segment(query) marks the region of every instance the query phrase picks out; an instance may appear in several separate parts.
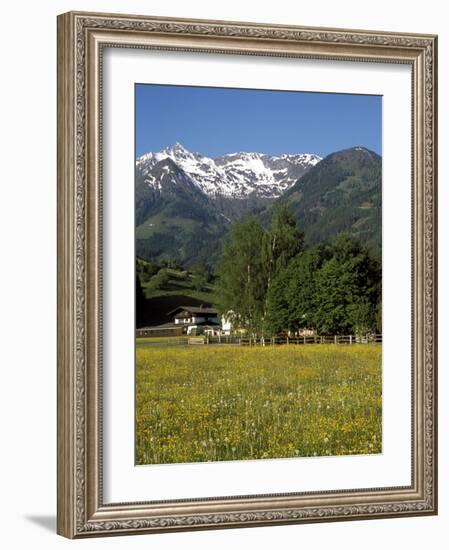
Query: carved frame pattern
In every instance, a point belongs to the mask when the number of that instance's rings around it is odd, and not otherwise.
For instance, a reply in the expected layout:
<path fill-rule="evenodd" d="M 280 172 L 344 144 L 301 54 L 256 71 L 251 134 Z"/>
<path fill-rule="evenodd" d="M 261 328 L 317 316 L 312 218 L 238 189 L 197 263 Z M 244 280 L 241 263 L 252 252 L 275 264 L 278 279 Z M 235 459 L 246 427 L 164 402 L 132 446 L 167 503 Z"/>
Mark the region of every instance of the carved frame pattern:
<path fill-rule="evenodd" d="M 96 535 L 244 526 L 432 514 L 437 512 L 436 359 L 436 42 L 435 36 L 219 22 L 71 12 L 58 17 L 58 516 L 58 533 L 73 538 Z M 413 70 L 413 161 L 414 217 L 413 280 L 415 290 L 413 352 L 416 363 L 413 393 L 413 423 L 414 445 L 412 452 L 413 483 L 411 487 L 364 489 L 349 491 L 326 491 L 315 494 L 261 495 L 160 503 L 130 503 L 107 505 L 102 504 L 101 391 L 101 173 L 101 119 L 101 52 L 104 45 L 119 47 L 137 47 L 241 54 L 342 59 L 363 62 L 410 63 Z"/>

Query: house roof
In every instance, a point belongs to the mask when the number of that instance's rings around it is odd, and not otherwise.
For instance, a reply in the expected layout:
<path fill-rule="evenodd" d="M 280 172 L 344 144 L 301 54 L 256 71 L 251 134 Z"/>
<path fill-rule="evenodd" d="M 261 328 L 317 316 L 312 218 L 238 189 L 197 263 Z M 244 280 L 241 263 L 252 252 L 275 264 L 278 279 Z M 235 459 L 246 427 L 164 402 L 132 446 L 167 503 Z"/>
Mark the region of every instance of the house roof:
<path fill-rule="evenodd" d="M 172 322 L 156 325 L 144 327 L 136 329 L 140 331 L 151 330 L 174 329 L 178 330 L 194 326 L 209 327 L 216 327 L 222 325 L 213 321 L 208 320 L 203 322 L 194 323 L 176 324 Z"/>
<path fill-rule="evenodd" d="M 173 315 L 178 313 L 185 312 L 192 314 L 218 315 L 218 311 L 214 308 L 198 306 L 179 306 L 173 310 L 168 313 L 168 315 Z"/>
<path fill-rule="evenodd" d="M 140 331 L 149 330 L 170 329 L 181 329 L 183 325 L 179 324 L 176 324 L 172 322 L 168 322 L 170 323 L 166 323 L 157 325 L 153 325 L 139 328 L 140 329 L 136 329 Z"/>

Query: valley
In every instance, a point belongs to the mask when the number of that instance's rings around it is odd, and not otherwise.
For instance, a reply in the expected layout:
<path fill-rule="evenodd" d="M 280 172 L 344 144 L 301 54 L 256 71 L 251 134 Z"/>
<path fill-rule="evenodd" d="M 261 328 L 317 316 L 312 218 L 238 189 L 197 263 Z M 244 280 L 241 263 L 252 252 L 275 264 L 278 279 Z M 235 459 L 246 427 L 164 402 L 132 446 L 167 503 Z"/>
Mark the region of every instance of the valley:
<path fill-rule="evenodd" d="M 189 151 L 179 144 L 159 152 L 142 155 L 136 162 L 136 254 L 149 261 L 175 260 L 187 267 L 197 264 L 213 267 L 219 256 L 223 238 L 227 235 L 232 224 L 248 215 L 255 215 L 265 226 L 270 223 L 272 207 L 279 203 L 287 203 L 299 227 L 304 233 L 306 244 L 316 245 L 342 232 L 348 232 L 368 245 L 377 256 L 381 252 L 381 182 L 382 160 L 379 155 L 363 147 L 356 147 L 330 154 L 323 159 L 317 155 L 309 153 L 275 156 L 256 153 L 235 153 L 212 159 Z"/>

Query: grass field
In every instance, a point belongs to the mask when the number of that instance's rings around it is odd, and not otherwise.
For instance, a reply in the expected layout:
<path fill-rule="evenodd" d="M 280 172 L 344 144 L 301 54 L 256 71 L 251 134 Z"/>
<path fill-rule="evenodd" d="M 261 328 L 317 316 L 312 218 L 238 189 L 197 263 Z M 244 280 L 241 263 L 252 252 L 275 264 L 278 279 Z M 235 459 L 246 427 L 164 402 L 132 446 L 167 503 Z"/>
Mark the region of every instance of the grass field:
<path fill-rule="evenodd" d="M 204 282 L 201 290 L 195 287 L 195 279 L 194 274 L 188 271 L 184 270 L 168 268 L 164 268 L 166 279 L 161 288 L 155 288 L 152 279 L 140 279 L 140 281 L 146 302 L 143 311 L 137 321 L 138 327 L 143 327 L 157 325 L 169 322 L 173 318 L 168 314 L 179 306 L 198 306 L 203 305 L 207 307 L 212 307 L 215 298 L 213 284 Z M 138 263 L 144 265 L 149 263 L 139 258 Z"/>
<path fill-rule="evenodd" d="M 186 296 L 209 303 L 214 298 L 213 291 L 213 285 L 209 283 L 206 283 L 204 289 L 200 291 L 194 288 L 193 283 L 193 277 L 191 273 L 173 269 L 166 269 L 165 271 L 168 279 L 167 281 L 162 289 L 152 289 L 150 280 L 142 284 L 142 287 L 146 298 L 151 298 L 163 296 L 177 296 L 181 295 Z"/>
<path fill-rule="evenodd" d="M 253 459 L 381 453 L 381 345 L 319 345 L 309 344 L 272 347 L 208 346 L 176 346 L 168 347 L 136 346 L 136 463 L 143 464 Z"/>

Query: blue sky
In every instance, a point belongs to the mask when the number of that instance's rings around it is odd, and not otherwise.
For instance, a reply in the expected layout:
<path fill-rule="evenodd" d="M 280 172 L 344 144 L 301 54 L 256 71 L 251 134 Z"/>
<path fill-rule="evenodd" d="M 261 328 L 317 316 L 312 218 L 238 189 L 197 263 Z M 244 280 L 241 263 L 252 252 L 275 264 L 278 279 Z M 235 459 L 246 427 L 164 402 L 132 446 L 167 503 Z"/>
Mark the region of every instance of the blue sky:
<path fill-rule="evenodd" d="M 364 146 L 381 154 L 382 96 L 255 90 L 220 88 L 137 84 L 135 90 L 136 106 L 136 157 L 150 151 L 155 152 L 180 141 L 187 149 L 212 157 L 236 151 L 252 151 L 269 154 L 298 153 L 302 152 L 315 153 L 324 156 L 332 152 L 354 146 Z"/>

